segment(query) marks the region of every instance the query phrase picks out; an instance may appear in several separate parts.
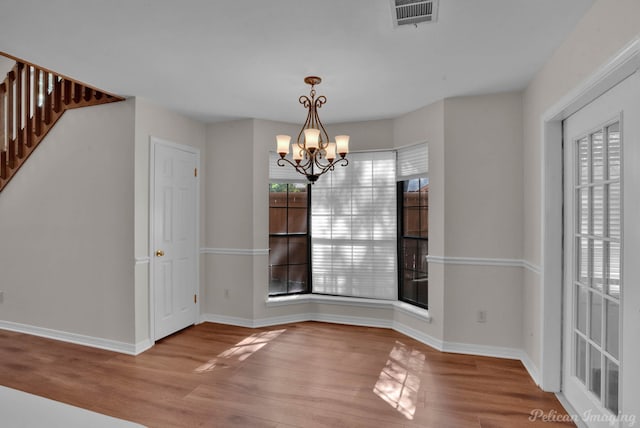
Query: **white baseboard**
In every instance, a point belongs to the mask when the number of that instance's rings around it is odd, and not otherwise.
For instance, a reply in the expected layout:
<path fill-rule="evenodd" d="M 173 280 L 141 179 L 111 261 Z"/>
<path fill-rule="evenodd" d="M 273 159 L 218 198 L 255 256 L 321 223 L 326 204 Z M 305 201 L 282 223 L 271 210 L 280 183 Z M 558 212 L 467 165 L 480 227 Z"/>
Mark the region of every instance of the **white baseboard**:
<path fill-rule="evenodd" d="M 254 327 L 266 327 L 291 323 L 306 321 L 308 320 L 308 314 L 294 314 L 292 315 L 263 318 L 254 320 Z"/>
<path fill-rule="evenodd" d="M 201 314 L 200 317 L 199 323 L 205 322 L 209 322 L 230 325 L 243 327 L 250 328 L 255 328 L 254 322 L 252 319 L 246 318 L 237 317 L 221 315 L 211 314 Z"/>
<path fill-rule="evenodd" d="M 349 325 L 369 327 L 386 328 L 392 328 L 393 322 L 389 320 L 365 317 L 358 317 L 338 315 L 318 313 L 313 314 L 309 314 L 310 321 L 314 321 Z"/>
<path fill-rule="evenodd" d="M 237 326 L 249 328 L 259 328 L 298 322 L 313 321 L 341 324 L 371 327 L 392 328 L 392 322 L 390 321 L 373 318 L 362 317 L 342 316 L 327 314 L 307 313 L 301 313 L 285 316 L 261 318 L 253 320 L 248 318 L 235 317 L 222 315 L 210 314 L 202 314 L 200 318 L 200 322 L 210 322 Z"/>
<path fill-rule="evenodd" d="M 148 339 L 144 339 L 144 340 L 139 342 L 135 344 L 135 354 L 133 355 L 138 355 L 154 346 L 154 342 L 152 340 Z"/>
<path fill-rule="evenodd" d="M 445 342 L 442 351 L 452 353 L 466 354 L 509 359 L 520 359 L 521 355 L 521 350 L 513 348 L 473 344 L 450 342 Z"/>
<path fill-rule="evenodd" d="M 0 321 L 0 329 L 33 335 L 50 339 L 58 340 L 70 343 L 86 346 L 132 355 L 138 355 L 138 345 L 117 341 L 72 333 L 40 327 L 6 321 Z"/>
<path fill-rule="evenodd" d="M 442 351 L 444 346 L 443 341 L 427 334 L 421 331 L 415 329 L 404 324 L 394 321 L 392 329 L 401 333 L 433 348 L 439 351 Z"/>
<path fill-rule="evenodd" d="M 392 329 L 416 340 L 439 351 L 482 356 L 520 360 L 535 383 L 539 386 L 538 370 L 525 352 L 516 348 L 511 348 L 451 342 L 446 342 L 394 320 L 386 320 L 375 318 L 313 313 L 300 313 L 292 315 L 251 320 L 252 319 L 210 314 L 202 314 L 199 322 L 211 322 L 250 328 L 266 327 L 298 322 L 315 321 L 351 325 Z M 424 321 L 430 322 L 430 319 Z"/>
<path fill-rule="evenodd" d="M 575 409 L 566 398 L 563 393 L 556 393 L 555 395 L 560 403 L 564 408 L 568 415 L 574 416 L 573 421 L 578 428 L 589 428 L 587 424 L 583 420 L 576 411 Z"/>
<path fill-rule="evenodd" d="M 532 379 L 536 384 L 536 385 L 540 386 L 539 371 L 537 367 L 526 353 L 527 352 L 521 351 L 521 355 L 520 360 L 529 374 Z"/>

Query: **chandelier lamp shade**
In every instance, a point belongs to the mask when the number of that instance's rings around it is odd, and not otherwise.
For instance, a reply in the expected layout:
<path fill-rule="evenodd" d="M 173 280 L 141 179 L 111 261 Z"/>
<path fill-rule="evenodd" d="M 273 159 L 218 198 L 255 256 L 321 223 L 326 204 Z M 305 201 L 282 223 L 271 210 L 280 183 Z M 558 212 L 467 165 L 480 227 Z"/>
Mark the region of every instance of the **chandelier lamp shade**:
<path fill-rule="evenodd" d="M 318 110 L 328 100 L 323 95 L 316 97 L 315 85 L 321 83 L 321 78 L 316 76 L 308 76 L 303 81 L 311 86 L 310 96 L 303 95 L 298 100 L 308 111 L 306 120 L 295 142 L 291 143 L 291 137 L 287 135 L 276 135 L 277 151 L 280 156 L 276 163 L 282 167 L 289 165 L 293 166 L 299 173 L 305 175 L 309 183 L 315 183 L 321 175 L 334 170 L 336 165 L 347 166 L 349 160 L 345 157 L 348 152 L 349 135 L 337 135 L 334 142 L 330 141 L 328 134 L 318 115 Z M 291 159 L 287 157 L 291 149 L 292 154 Z"/>

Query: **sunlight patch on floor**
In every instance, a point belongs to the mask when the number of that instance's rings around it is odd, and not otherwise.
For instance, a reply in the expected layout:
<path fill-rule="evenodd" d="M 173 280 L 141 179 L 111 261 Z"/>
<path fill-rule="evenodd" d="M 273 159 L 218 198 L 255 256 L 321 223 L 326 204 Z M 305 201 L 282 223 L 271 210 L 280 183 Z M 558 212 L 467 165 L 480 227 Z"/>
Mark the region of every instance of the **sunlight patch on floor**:
<path fill-rule="evenodd" d="M 408 419 L 412 420 L 415 414 L 420 384 L 420 377 L 425 361 L 425 356 L 422 352 L 411 349 L 397 340 L 396 343 L 390 354 L 385 366 L 380 373 L 378 380 L 373 390 L 374 393 Z"/>
<path fill-rule="evenodd" d="M 218 367 L 223 360 L 236 359 L 239 361 L 243 361 L 262 348 L 281 334 L 287 330 L 285 329 L 256 333 L 247 337 L 232 347 L 222 352 L 215 358 L 200 366 L 194 370 L 197 373 L 202 373 L 211 371 Z"/>

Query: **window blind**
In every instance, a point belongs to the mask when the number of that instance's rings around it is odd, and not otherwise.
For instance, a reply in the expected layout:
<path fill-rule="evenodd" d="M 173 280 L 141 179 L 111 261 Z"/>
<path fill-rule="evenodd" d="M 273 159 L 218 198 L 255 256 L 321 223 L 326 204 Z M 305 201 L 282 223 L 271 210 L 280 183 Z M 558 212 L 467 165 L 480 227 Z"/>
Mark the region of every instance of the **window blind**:
<path fill-rule="evenodd" d="M 306 183 L 306 177 L 296 171 L 294 167 L 288 164 L 282 167 L 277 164 L 277 160 L 280 159 L 280 155 L 275 152 L 270 152 L 269 161 L 269 181 L 274 182 Z"/>
<path fill-rule="evenodd" d="M 348 154 L 350 164 L 346 168 L 338 167 L 332 172 L 321 177 L 313 186 L 312 211 L 312 292 L 335 295 L 397 300 L 396 245 L 397 230 L 396 209 L 396 154 L 392 151 Z"/>
<path fill-rule="evenodd" d="M 428 174 L 428 146 L 426 142 L 398 149 L 397 152 L 397 180 L 402 181 L 414 178 L 423 177 Z"/>

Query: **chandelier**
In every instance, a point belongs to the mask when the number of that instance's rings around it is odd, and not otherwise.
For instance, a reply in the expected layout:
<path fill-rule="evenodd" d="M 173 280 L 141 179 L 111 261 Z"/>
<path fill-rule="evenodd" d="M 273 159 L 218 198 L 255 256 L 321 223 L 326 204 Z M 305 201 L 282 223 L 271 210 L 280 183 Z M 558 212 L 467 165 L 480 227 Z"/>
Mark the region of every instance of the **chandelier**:
<path fill-rule="evenodd" d="M 349 162 L 345 157 L 348 152 L 349 135 L 337 135 L 334 142 L 329 142 L 329 137 L 316 111 L 328 100 L 322 95 L 316 98 L 316 93 L 314 86 L 321 82 L 321 78 L 316 76 L 309 76 L 304 79 L 305 83 L 311 85 L 310 96 L 300 96 L 299 101 L 308 111 L 307 118 L 297 138 L 296 142 L 291 144 L 293 161 L 286 157 L 289 152 L 291 137 L 287 135 L 276 135 L 277 151 L 280 157 L 277 161 L 278 166 L 284 167 L 287 163 L 294 167 L 298 172 L 304 175 L 310 183 L 315 183 L 321 175 L 329 171 L 333 171 L 336 165 L 347 166 Z M 338 159 L 336 153 L 340 156 Z"/>

